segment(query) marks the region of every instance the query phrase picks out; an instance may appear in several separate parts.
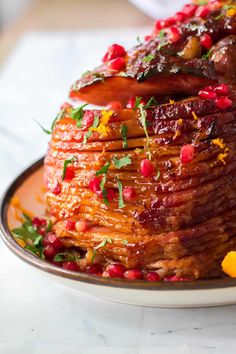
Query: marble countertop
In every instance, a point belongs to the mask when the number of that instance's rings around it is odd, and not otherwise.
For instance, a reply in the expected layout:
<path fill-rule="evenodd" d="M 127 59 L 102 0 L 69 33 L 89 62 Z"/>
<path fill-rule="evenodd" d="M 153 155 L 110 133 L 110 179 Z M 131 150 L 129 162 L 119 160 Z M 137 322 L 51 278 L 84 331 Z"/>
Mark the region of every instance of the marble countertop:
<path fill-rule="evenodd" d="M 135 307 L 107 302 L 68 290 L 54 283 L 13 256 L 0 240 L 0 279 L 1 283 L 0 300 L 0 354 L 69 354 L 109 354 L 157 354 L 207 354 L 234 353 L 236 346 L 236 306 L 202 309 L 158 309 Z M 146 33 L 145 29 L 130 29 L 117 32 L 113 30 L 75 33 L 31 33 L 24 37 L 20 42 L 0 74 L 0 194 L 21 170 L 45 153 L 48 137 L 43 134 L 33 119 L 41 122 L 44 126 L 49 127 L 60 106 L 66 99 L 70 85 L 83 72 L 97 64 L 96 58 L 100 58 L 108 45 L 115 41 L 128 46 L 133 42 L 137 34 Z"/>

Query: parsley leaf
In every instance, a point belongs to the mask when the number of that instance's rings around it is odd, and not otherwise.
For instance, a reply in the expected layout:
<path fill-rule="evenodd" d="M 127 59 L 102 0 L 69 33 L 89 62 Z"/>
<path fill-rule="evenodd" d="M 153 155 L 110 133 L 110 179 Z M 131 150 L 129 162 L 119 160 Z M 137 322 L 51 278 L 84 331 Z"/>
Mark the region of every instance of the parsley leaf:
<path fill-rule="evenodd" d="M 112 158 L 112 161 L 115 167 L 119 169 L 121 168 L 129 165 L 132 164 L 132 161 L 130 157 L 128 156 L 124 156 L 126 157 L 123 157 L 119 159 L 118 159 L 115 157 Z"/>
<path fill-rule="evenodd" d="M 146 55 L 148 56 L 143 57 L 142 61 L 145 62 L 149 63 L 150 62 L 155 58 L 155 55 L 151 54 Z"/>
<path fill-rule="evenodd" d="M 100 186 L 103 198 L 104 205 L 105 204 L 109 205 L 107 204 L 109 204 L 107 196 L 107 191 L 104 186 L 105 186 L 107 176 L 106 175 L 105 173 L 101 181 Z"/>
<path fill-rule="evenodd" d="M 114 241 L 110 238 L 108 238 L 104 240 L 99 244 L 95 247 L 93 248 L 96 250 L 100 248 L 105 247 L 107 243 L 111 243 Z"/>
<path fill-rule="evenodd" d="M 124 124 L 123 123 L 120 130 L 123 141 L 123 148 L 126 149 L 128 147 L 127 138 L 128 127 Z"/>
<path fill-rule="evenodd" d="M 119 208 L 123 208 L 125 206 L 123 198 L 123 188 L 122 184 L 117 177 L 118 192 L 119 190 L 118 204 Z"/>
<path fill-rule="evenodd" d="M 98 176 L 102 174 L 107 174 L 108 170 L 110 166 L 110 162 L 106 162 L 104 166 L 98 171 L 96 172 L 96 176 Z"/>
<path fill-rule="evenodd" d="M 73 163 L 73 162 L 77 161 L 77 157 L 74 156 L 72 157 L 71 158 L 64 161 L 63 171 L 62 176 L 62 180 L 66 179 L 65 178 L 66 170 L 68 165 Z"/>
<path fill-rule="evenodd" d="M 72 254 L 68 252 L 62 252 L 64 253 L 60 253 L 56 254 L 53 260 L 57 262 L 70 261 L 75 261 L 76 259 L 76 257 Z"/>
<path fill-rule="evenodd" d="M 84 135 L 82 144 L 86 144 L 89 138 L 92 136 L 93 132 L 90 130 L 88 131 L 84 134 Z M 91 128 L 95 128 L 98 127 L 99 123 L 99 116 L 95 115 L 94 118 L 93 124 L 92 124 Z"/>
<path fill-rule="evenodd" d="M 136 39 L 138 43 L 138 44 L 142 44 L 142 42 L 139 35 L 138 37 L 137 35 Z"/>
<path fill-rule="evenodd" d="M 209 59 L 210 54 L 211 56 L 212 48 L 210 48 L 207 53 L 202 56 L 202 59 Z"/>
<path fill-rule="evenodd" d="M 165 36 L 165 31 L 163 29 L 159 31 L 158 35 L 161 39 L 162 38 Z"/>
<path fill-rule="evenodd" d="M 84 113 L 84 112 L 83 108 L 87 106 L 89 104 L 85 103 L 87 104 L 81 105 L 82 106 L 78 107 L 77 108 L 72 110 L 71 114 L 71 118 L 77 122 L 77 127 L 82 128 L 82 121 Z"/>
<path fill-rule="evenodd" d="M 143 97 L 136 97 L 135 99 L 134 108 L 132 109 L 136 110 L 139 106 L 141 104 L 142 98 Z"/>
<path fill-rule="evenodd" d="M 145 109 L 149 108 L 158 104 L 155 98 L 156 97 L 151 97 L 148 102 L 144 105 L 144 109 Z"/>
<path fill-rule="evenodd" d="M 49 135 L 53 132 L 50 130 L 48 130 L 41 125 L 38 121 L 34 120 L 39 126 L 43 131 L 45 133 Z"/>
<path fill-rule="evenodd" d="M 144 108 L 144 106 L 145 105 L 141 104 L 139 105 L 140 115 L 139 119 L 144 130 L 146 137 L 146 147 L 150 146 L 149 145 L 149 137 L 147 129 L 146 112 Z"/>

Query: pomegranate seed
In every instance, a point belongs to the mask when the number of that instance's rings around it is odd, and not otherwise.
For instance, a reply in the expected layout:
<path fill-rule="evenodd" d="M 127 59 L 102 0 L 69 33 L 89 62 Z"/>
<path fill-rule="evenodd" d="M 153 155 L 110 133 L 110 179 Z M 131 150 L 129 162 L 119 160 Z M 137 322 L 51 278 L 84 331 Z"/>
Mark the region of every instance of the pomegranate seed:
<path fill-rule="evenodd" d="M 67 220 L 65 223 L 65 227 L 67 231 L 73 231 L 75 230 L 75 226 L 76 222 L 73 220 Z"/>
<path fill-rule="evenodd" d="M 177 12 L 174 16 L 173 18 L 175 19 L 175 23 L 178 22 L 183 22 L 187 17 L 187 15 L 183 12 Z"/>
<path fill-rule="evenodd" d="M 136 98 L 138 97 L 133 97 L 129 99 L 127 103 L 126 108 L 133 109 L 134 109 L 136 101 Z M 145 101 L 141 99 L 140 102 L 141 104 L 145 104 Z"/>
<path fill-rule="evenodd" d="M 165 20 L 165 27 L 168 27 L 175 24 L 176 22 L 176 20 L 174 16 L 172 17 L 170 17 Z"/>
<path fill-rule="evenodd" d="M 96 193 L 101 190 L 100 183 L 101 183 L 101 179 L 98 177 L 96 176 L 92 178 L 89 182 L 89 187 L 92 192 Z"/>
<path fill-rule="evenodd" d="M 50 232 L 51 233 L 46 234 L 46 236 L 44 237 L 42 242 L 44 246 L 51 246 L 56 250 L 60 250 L 63 246 L 63 245 L 61 241 L 54 233 Z"/>
<path fill-rule="evenodd" d="M 157 20 L 155 23 L 155 28 L 158 30 L 164 29 L 167 25 L 166 21 L 164 20 Z"/>
<path fill-rule="evenodd" d="M 123 55 L 126 55 L 126 51 L 124 47 L 118 44 L 114 44 L 110 46 L 109 45 L 107 53 L 104 56 L 102 60 L 104 62 L 110 61 L 110 60 L 125 56 Z"/>
<path fill-rule="evenodd" d="M 72 180 L 74 178 L 75 174 L 74 167 L 72 166 L 67 166 L 66 169 L 64 180 L 68 182 Z"/>
<path fill-rule="evenodd" d="M 61 192 L 61 188 L 59 182 L 60 181 L 56 181 L 55 183 L 51 188 L 51 192 L 55 195 L 59 195 Z"/>
<path fill-rule="evenodd" d="M 66 261 L 62 263 L 62 268 L 66 270 L 75 271 L 79 271 L 79 268 L 76 262 L 74 261 Z"/>
<path fill-rule="evenodd" d="M 121 102 L 117 101 L 113 101 L 109 102 L 106 106 L 107 111 L 108 110 L 119 111 L 122 109 L 122 105 Z"/>
<path fill-rule="evenodd" d="M 229 90 L 228 86 L 224 84 L 221 84 L 217 86 L 214 89 L 215 93 L 220 96 L 227 96 L 229 94 Z"/>
<path fill-rule="evenodd" d="M 43 252 L 46 258 L 49 259 L 53 259 L 57 252 L 57 251 L 52 245 L 48 245 L 44 248 Z"/>
<path fill-rule="evenodd" d="M 122 57 L 118 57 L 120 58 L 113 59 L 109 61 L 108 60 L 107 67 L 112 71 L 120 71 L 125 68 L 126 63 L 125 62 L 124 58 Z"/>
<path fill-rule="evenodd" d="M 209 6 L 201 5 L 203 6 L 199 6 L 196 11 L 195 14 L 196 17 L 204 18 L 208 17 L 208 16 L 210 13 L 211 12 L 209 8 L 207 7 Z"/>
<path fill-rule="evenodd" d="M 42 219 L 37 218 L 39 217 L 35 217 L 32 219 L 32 223 L 33 225 L 36 229 L 42 226 L 46 226 L 44 225 L 46 224 L 42 225 Z"/>
<path fill-rule="evenodd" d="M 180 31 L 179 31 L 177 27 L 170 27 L 169 32 L 169 40 L 173 43 L 178 42 L 181 37 Z"/>
<path fill-rule="evenodd" d="M 87 128 L 91 126 L 92 126 L 92 125 L 94 121 L 94 112 L 92 111 L 88 111 L 90 110 L 87 111 L 84 113 L 82 123 L 83 127 Z"/>
<path fill-rule="evenodd" d="M 223 96 L 221 97 L 217 97 L 215 101 L 217 107 L 221 110 L 225 110 L 231 107 L 233 104 L 232 100 L 227 97 L 223 97 Z"/>
<path fill-rule="evenodd" d="M 182 12 L 188 16 L 190 17 L 194 16 L 195 13 L 198 7 L 197 5 L 187 4 L 183 7 L 183 8 Z"/>
<path fill-rule="evenodd" d="M 159 274 L 154 271 L 149 271 L 151 272 L 148 272 L 145 278 L 147 281 L 153 282 L 161 280 L 160 276 L 159 275 Z"/>
<path fill-rule="evenodd" d="M 143 159 L 140 164 L 140 173 L 141 173 L 143 177 L 147 178 L 151 176 L 153 174 L 154 170 L 154 168 L 151 162 L 147 159 Z"/>
<path fill-rule="evenodd" d="M 73 107 L 70 103 L 66 102 L 62 105 L 61 104 L 60 110 L 64 110 L 69 109 Z"/>
<path fill-rule="evenodd" d="M 102 275 L 103 271 L 103 269 L 101 265 L 99 264 L 93 263 L 95 264 L 92 264 L 86 267 L 86 272 L 90 274 L 97 275 Z"/>
<path fill-rule="evenodd" d="M 84 232 L 88 230 L 89 226 L 89 222 L 88 222 L 84 220 L 80 220 L 82 221 L 77 221 L 75 225 L 75 228 L 77 232 Z"/>
<path fill-rule="evenodd" d="M 193 160 L 194 152 L 194 146 L 193 146 L 189 144 L 187 145 L 182 146 L 180 154 L 180 158 L 182 163 L 189 163 Z"/>
<path fill-rule="evenodd" d="M 215 100 L 216 98 L 216 93 L 213 91 L 211 91 L 206 88 L 201 90 L 200 90 L 198 94 L 200 98 L 204 99 Z"/>
<path fill-rule="evenodd" d="M 200 41 L 201 45 L 207 49 L 210 49 L 212 47 L 213 43 L 211 36 L 208 34 L 204 34 L 200 37 Z"/>
<path fill-rule="evenodd" d="M 124 278 L 124 274 L 126 270 L 124 266 L 121 264 L 110 264 L 106 269 L 106 271 L 109 275 L 111 277 Z"/>
<path fill-rule="evenodd" d="M 171 282 L 187 281 L 191 281 L 191 279 L 182 277 L 175 275 L 173 276 L 168 276 L 164 278 L 164 281 Z"/>
<path fill-rule="evenodd" d="M 130 269 L 132 270 L 128 270 L 124 273 L 124 277 L 127 279 L 133 280 L 138 279 L 142 279 L 143 277 L 142 271 L 138 269 Z"/>
<path fill-rule="evenodd" d="M 150 35 L 146 35 L 145 37 L 144 35 L 144 40 L 147 41 L 148 41 L 153 37 Z"/>
<path fill-rule="evenodd" d="M 134 188 L 130 187 L 126 187 L 124 188 L 123 189 L 123 195 L 124 199 L 128 201 L 132 201 L 135 197 L 136 196 L 136 192 Z"/>
<path fill-rule="evenodd" d="M 40 229 L 36 231 L 42 236 L 45 236 L 46 234 L 45 230 Z"/>

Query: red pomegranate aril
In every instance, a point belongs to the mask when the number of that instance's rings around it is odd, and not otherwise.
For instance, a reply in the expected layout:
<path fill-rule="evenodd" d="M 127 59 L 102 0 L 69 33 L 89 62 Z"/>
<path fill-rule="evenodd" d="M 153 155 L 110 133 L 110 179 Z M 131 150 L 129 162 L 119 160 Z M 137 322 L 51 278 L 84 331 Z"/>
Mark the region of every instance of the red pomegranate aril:
<path fill-rule="evenodd" d="M 134 188 L 130 187 L 126 187 L 124 188 L 123 189 L 123 193 L 122 191 L 123 196 L 126 201 L 133 201 L 131 200 L 135 199 L 136 195 L 136 192 Z"/>
<path fill-rule="evenodd" d="M 126 55 L 126 51 L 124 47 L 118 44 L 114 44 L 110 46 L 109 45 L 107 53 L 104 56 L 102 60 L 104 62 L 110 61 L 110 60 L 125 56 L 123 55 Z"/>
<path fill-rule="evenodd" d="M 183 22 L 187 17 L 187 15 L 183 12 L 177 12 L 173 17 L 175 20 L 175 22 Z"/>
<path fill-rule="evenodd" d="M 93 111 L 89 111 L 89 110 L 85 112 L 83 116 L 82 123 L 83 127 L 87 128 L 92 126 L 92 125 L 94 121 L 94 113 Z"/>
<path fill-rule="evenodd" d="M 44 246 L 48 246 L 48 245 L 52 246 L 55 250 L 59 250 L 63 248 L 63 245 L 60 239 L 52 232 L 49 233 L 45 235 L 47 236 L 44 237 L 42 242 Z"/>
<path fill-rule="evenodd" d="M 166 21 L 164 20 L 157 20 L 155 23 L 155 28 L 158 30 L 164 29 L 167 25 Z"/>
<path fill-rule="evenodd" d="M 227 97 L 223 96 L 219 97 L 217 97 L 215 101 L 217 108 L 219 108 L 221 110 L 225 110 L 231 107 L 233 104 L 232 100 Z"/>
<path fill-rule="evenodd" d="M 113 59 L 109 61 L 108 60 L 107 67 L 112 71 L 120 71 L 125 68 L 126 64 L 124 58 L 122 57 L 118 57 L 120 58 Z"/>
<path fill-rule="evenodd" d="M 131 270 L 127 270 L 124 274 L 124 276 L 126 279 L 133 280 L 138 279 L 142 279 L 143 277 L 142 271 L 138 269 L 129 269 Z"/>
<path fill-rule="evenodd" d="M 76 262 L 74 261 L 66 261 L 62 263 L 62 268 L 66 270 L 75 271 L 79 271 L 79 268 Z"/>
<path fill-rule="evenodd" d="M 92 264 L 86 267 L 86 272 L 93 275 L 102 275 L 103 271 L 103 269 L 101 265 L 96 263 Z"/>
<path fill-rule="evenodd" d="M 39 217 L 35 217 L 32 219 L 32 223 L 35 228 L 38 228 L 42 226 L 46 226 L 44 225 L 46 224 L 42 225 L 42 219 L 37 218 Z"/>
<path fill-rule="evenodd" d="M 75 174 L 74 167 L 72 166 L 67 166 L 66 168 L 64 180 L 68 182 L 69 182 L 74 178 Z"/>
<path fill-rule="evenodd" d="M 200 42 L 203 47 L 207 49 L 210 49 L 211 48 L 213 44 L 212 37 L 210 35 L 205 33 L 206 34 L 203 34 L 200 38 Z"/>
<path fill-rule="evenodd" d="M 183 7 L 182 12 L 185 14 L 190 17 L 194 16 L 195 13 L 198 7 L 197 5 L 187 4 Z"/>
<path fill-rule="evenodd" d="M 144 36 L 144 41 L 148 41 L 153 37 L 151 35 L 148 35 Z"/>
<path fill-rule="evenodd" d="M 216 93 L 213 91 L 211 91 L 206 88 L 207 89 L 204 89 L 200 90 L 198 94 L 200 98 L 204 99 L 215 100 L 216 98 Z"/>
<path fill-rule="evenodd" d="M 147 273 L 145 277 L 146 280 L 150 282 L 154 282 L 162 280 L 161 279 L 159 275 L 157 275 L 159 274 L 153 271 L 151 271 Z"/>
<path fill-rule="evenodd" d="M 214 89 L 215 92 L 217 96 L 225 96 L 229 95 L 229 89 L 227 85 L 225 84 L 219 84 L 221 85 L 217 85 Z"/>
<path fill-rule="evenodd" d="M 64 110 L 69 109 L 73 107 L 70 103 L 66 102 L 62 105 L 61 104 L 60 110 Z"/>
<path fill-rule="evenodd" d="M 147 159 L 143 159 L 140 164 L 140 172 L 142 176 L 146 178 L 150 177 L 153 173 L 154 172 L 154 168 L 151 162 Z"/>
<path fill-rule="evenodd" d="M 92 178 L 89 182 L 89 187 L 91 191 L 95 193 L 101 190 L 100 183 L 101 183 L 101 179 L 98 177 L 96 176 Z"/>
<path fill-rule="evenodd" d="M 180 154 L 180 158 L 182 163 L 189 163 L 193 160 L 194 154 L 194 146 L 189 144 L 187 145 L 182 146 Z"/>
<path fill-rule="evenodd" d="M 106 271 L 109 275 L 110 277 L 123 278 L 124 278 L 124 274 L 126 270 L 126 268 L 121 264 L 110 264 L 106 269 Z"/>
<path fill-rule="evenodd" d="M 209 6 L 203 5 L 201 6 L 199 6 L 196 11 L 195 14 L 196 17 L 204 18 L 208 17 L 208 16 L 210 13 L 211 12 L 209 8 L 207 7 Z"/>
<path fill-rule="evenodd" d="M 53 259 L 57 252 L 57 248 L 56 250 L 52 245 L 46 245 L 44 248 L 43 252 L 46 258 L 49 259 Z"/>
<path fill-rule="evenodd" d="M 121 102 L 117 101 L 110 101 L 112 102 L 108 102 L 107 106 L 106 104 L 106 109 L 109 110 L 116 111 L 120 111 L 122 109 L 122 105 Z"/>
<path fill-rule="evenodd" d="M 181 38 L 181 34 L 177 27 L 170 27 L 169 32 L 168 30 L 169 35 L 168 39 L 169 37 L 169 39 L 172 43 L 176 43 Z"/>
<path fill-rule="evenodd" d="M 75 228 L 77 232 L 84 232 L 88 230 L 89 226 L 89 222 L 85 220 L 79 220 L 81 221 L 77 221 L 75 224 Z"/>
<path fill-rule="evenodd" d="M 51 188 L 51 192 L 55 195 L 59 195 L 61 192 L 61 188 L 58 180 Z"/>
<path fill-rule="evenodd" d="M 75 230 L 75 226 L 76 222 L 73 220 L 67 220 L 65 223 L 65 227 L 67 231 L 73 231 Z"/>

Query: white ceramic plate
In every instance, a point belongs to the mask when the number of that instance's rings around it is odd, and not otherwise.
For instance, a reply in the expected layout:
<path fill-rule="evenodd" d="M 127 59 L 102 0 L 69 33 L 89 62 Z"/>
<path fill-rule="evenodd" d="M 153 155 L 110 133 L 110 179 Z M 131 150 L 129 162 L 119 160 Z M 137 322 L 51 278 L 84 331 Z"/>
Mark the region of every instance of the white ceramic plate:
<path fill-rule="evenodd" d="M 20 199 L 22 206 L 36 215 L 40 215 L 44 213 L 43 193 L 43 158 L 25 170 L 11 185 L 6 192 L 2 199 L 0 212 L 1 222 L 1 231 L 3 239 L 10 250 L 17 256 L 37 270 L 43 271 L 44 275 L 61 284 L 70 288 L 87 293 L 94 296 L 107 299 L 113 301 L 135 305 L 158 307 L 197 307 L 223 305 L 236 303 L 236 279 L 229 278 L 188 282 L 162 282 L 150 283 L 140 280 L 131 281 L 120 279 L 103 278 L 94 276 L 84 273 L 77 273 L 64 270 L 38 258 L 26 250 L 20 247 L 15 241 L 10 231 L 13 228 L 18 226 L 16 211 L 11 204 L 11 199 L 16 196 Z"/>
<path fill-rule="evenodd" d="M 141 10 L 151 17 L 155 19 L 159 19 L 164 18 L 168 16 L 173 15 L 176 11 L 180 11 L 182 5 L 186 4 L 186 0 L 176 0 L 178 1 L 170 0 L 129 0 L 129 1 Z"/>

